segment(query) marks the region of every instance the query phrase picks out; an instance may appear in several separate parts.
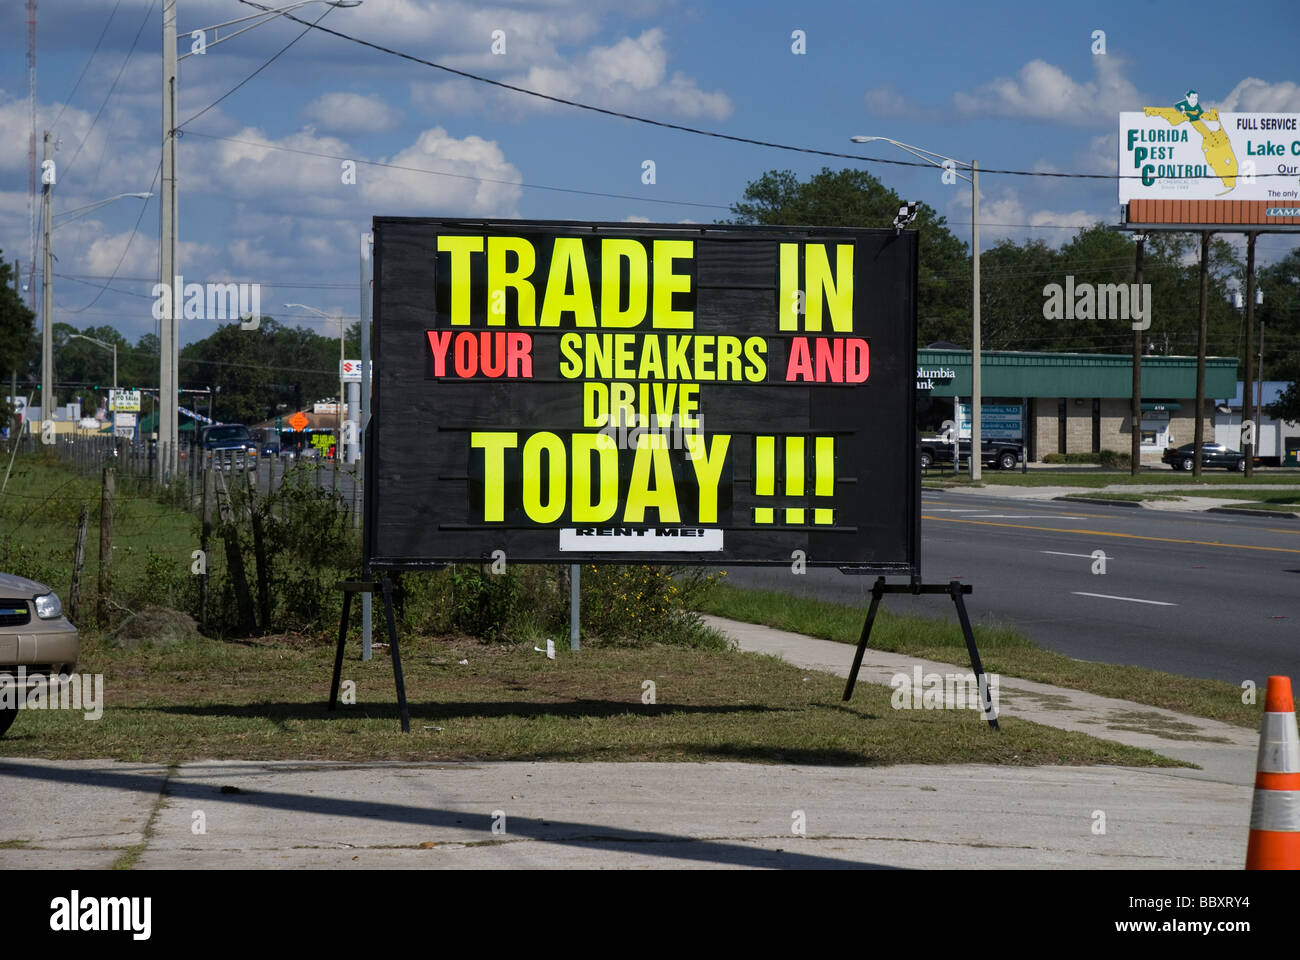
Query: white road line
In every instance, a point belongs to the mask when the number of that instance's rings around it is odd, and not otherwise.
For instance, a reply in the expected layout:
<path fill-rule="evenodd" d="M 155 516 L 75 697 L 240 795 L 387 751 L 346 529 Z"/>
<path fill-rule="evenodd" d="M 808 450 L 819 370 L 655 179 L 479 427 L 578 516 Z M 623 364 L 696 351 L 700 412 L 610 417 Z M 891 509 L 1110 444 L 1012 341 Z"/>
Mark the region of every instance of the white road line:
<path fill-rule="evenodd" d="M 980 508 L 933 508 L 931 512 L 974 513 L 978 512 Z M 939 502 L 941 501 L 925 501 L 925 503 Z"/>
<path fill-rule="evenodd" d="M 1176 603 L 1172 603 L 1135 598 L 1074 591 L 1074 595 L 1141 603 L 1150 605 L 1171 606 L 1176 606 Z"/>
<path fill-rule="evenodd" d="M 1045 515 L 1041 514 L 1023 515 L 982 514 L 976 514 L 969 519 L 1044 519 Z M 1047 515 L 1059 519 L 1061 518 L 1054 515 Z"/>
<path fill-rule="evenodd" d="M 1044 550 L 1039 552 L 1045 554 L 1062 556 L 1089 559 L 1094 559 L 1093 554 L 1082 554 L 1053 551 L 1048 551 Z M 1105 559 L 1110 560 L 1115 558 L 1113 556 L 1106 555 Z"/>

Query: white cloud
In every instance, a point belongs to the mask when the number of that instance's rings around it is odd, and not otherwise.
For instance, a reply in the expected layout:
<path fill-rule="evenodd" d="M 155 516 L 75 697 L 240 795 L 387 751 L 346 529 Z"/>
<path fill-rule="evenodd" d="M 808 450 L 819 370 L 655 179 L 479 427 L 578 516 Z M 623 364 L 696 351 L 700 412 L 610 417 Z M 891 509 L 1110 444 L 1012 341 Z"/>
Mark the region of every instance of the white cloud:
<path fill-rule="evenodd" d="M 340 133 L 368 134 L 384 132 L 394 129 L 401 121 L 401 112 L 390 107 L 377 95 L 363 95 L 345 92 L 331 92 L 318 97 L 302 111 L 305 118 L 325 130 Z"/>
<path fill-rule="evenodd" d="M 1119 111 L 1136 109 L 1147 101 L 1123 74 L 1125 63 L 1119 56 L 1092 57 L 1096 78 L 1085 82 L 1076 81 L 1058 67 L 1039 59 L 1025 63 L 1015 78 L 1001 77 L 970 92 L 958 91 L 952 101 L 957 110 L 968 117 L 990 114 L 1055 122 L 1069 125 L 1090 126 L 1113 124 Z"/>
<path fill-rule="evenodd" d="M 1270 84 L 1260 78 L 1248 77 L 1239 82 L 1217 107 L 1224 112 L 1300 112 L 1300 84 L 1289 81 Z"/>
<path fill-rule="evenodd" d="M 723 120 L 732 114 L 733 102 L 723 91 L 703 91 L 694 79 L 679 71 L 669 72 L 664 32 L 657 28 L 644 31 L 637 37 L 624 37 L 609 46 L 593 46 L 583 54 L 564 57 L 557 53 L 504 78 L 505 82 L 544 94 L 622 110 L 672 114 L 691 118 L 704 117 Z M 412 84 L 412 100 L 427 109 L 478 109 L 489 97 L 515 111 L 556 107 L 540 99 L 506 91 L 491 92 L 464 79 Z M 505 65 L 514 66 L 513 57 Z"/>
<path fill-rule="evenodd" d="M 951 111 L 946 108 L 941 109 L 923 106 L 899 92 L 891 83 L 886 82 L 870 89 L 864 95 L 864 102 L 868 112 L 875 116 L 888 118 L 905 117 L 912 120 L 945 121 L 950 119 Z"/>
<path fill-rule="evenodd" d="M 444 128 L 436 127 L 422 132 L 413 145 L 389 158 L 387 162 L 404 167 L 433 170 L 453 176 L 436 176 L 408 170 L 369 168 L 358 180 L 363 198 L 374 213 L 396 215 L 478 215 L 500 217 L 517 216 L 516 207 L 521 194 L 521 174 L 495 142 L 474 136 L 459 139 L 449 136 Z M 462 179 L 475 176 L 481 180 Z"/>

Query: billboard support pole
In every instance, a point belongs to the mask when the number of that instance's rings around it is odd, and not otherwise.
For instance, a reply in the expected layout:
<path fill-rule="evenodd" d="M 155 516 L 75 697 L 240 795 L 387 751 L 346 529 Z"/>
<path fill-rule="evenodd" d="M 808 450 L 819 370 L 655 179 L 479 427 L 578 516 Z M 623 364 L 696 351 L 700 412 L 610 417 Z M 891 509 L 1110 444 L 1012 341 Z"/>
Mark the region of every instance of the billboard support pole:
<path fill-rule="evenodd" d="M 382 591 L 389 637 L 395 683 L 402 733 L 410 733 L 410 721 L 393 606 L 391 581 L 386 576 L 379 580 L 372 579 L 367 572 L 361 579 L 353 581 L 339 581 L 335 586 L 344 592 L 343 605 L 333 671 L 328 709 L 332 711 L 336 708 L 340 686 L 342 665 L 351 605 L 352 594 L 360 592 L 364 598 L 376 590 Z"/>
<path fill-rule="evenodd" d="M 577 652 L 580 648 L 580 582 L 581 568 L 580 564 L 571 564 L 570 569 L 570 649 Z"/>
<path fill-rule="evenodd" d="M 882 575 L 875 580 L 872 589 L 872 599 L 841 700 L 848 702 L 851 698 L 872 628 L 884 593 L 905 593 L 913 595 L 928 595 L 947 594 L 955 604 L 975 677 L 982 711 L 992 730 L 1000 730 L 988 680 L 983 669 L 963 597 L 972 592 L 972 586 L 954 579 L 946 584 L 921 584 L 918 577 L 907 584 L 888 584 Z"/>
<path fill-rule="evenodd" d="M 1259 411 L 1254 408 L 1252 393 L 1252 361 L 1255 348 L 1254 339 L 1254 308 L 1256 281 L 1255 276 L 1255 257 L 1257 233 L 1251 231 L 1247 234 L 1248 246 L 1248 254 L 1246 286 L 1245 319 L 1246 334 L 1244 374 L 1242 396 L 1242 422 L 1257 420 Z M 1248 434 L 1250 441 L 1242 444 L 1246 477 L 1252 477 L 1254 473 L 1254 458 L 1257 447 L 1257 436 L 1260 432 L 1258 423 L 1253 435 Z"/>
<path fill-rule="evenodd" d="M 1202 464 L 1204 433 L 1205 376 L 1207 352 L 1207 320 L 1208 266 L 1211 232 L 1207 230 L 1201 232 L 1201 243 L 1199 277 L 1199 326 L 1197 355 L 1194 442 L 1193 457 L 1194 477 L 1200 478 L 1202 474 Z"/>
<path fill-rule="evenodd" d="M 360 454 L 354 483 L 361 483 L 364 503 L 368 501 L 366 485 L 366 437 L 370 419 L 370 260 L 373 234 L 363 232 L 360 236 L 360 312 L 359 316 L 361 347 L 360 417 L 357 439 L 360 446 Z M 362 661 L 369 661 L 372 657 L 372 600 L 370 592 L 362 593 Z M 367 531 L 363 529 L 363 540 L 367 535 Z M 369 525 L 367 516 L 364 526 Z M 370 574 L 367 569 L 362 575 Z"/>

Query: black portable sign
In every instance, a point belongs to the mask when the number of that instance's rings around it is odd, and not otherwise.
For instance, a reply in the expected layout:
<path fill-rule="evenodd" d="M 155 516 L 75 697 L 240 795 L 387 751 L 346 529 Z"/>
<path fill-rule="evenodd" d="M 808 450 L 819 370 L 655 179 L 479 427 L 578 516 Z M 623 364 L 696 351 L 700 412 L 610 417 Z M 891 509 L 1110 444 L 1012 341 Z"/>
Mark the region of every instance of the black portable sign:
<path fill-rule="evenodd" d="M 511 562 L 790 564 L 799 550 L 806 564 L 902 575 L 919 574 L 919 488 L 914 407 L 916 235 L 886 230 L 375 218 L 374 405 L 367 444 L 366 553 L 373 568 L 403 568 L 490 557 L 500 549 Z"/>

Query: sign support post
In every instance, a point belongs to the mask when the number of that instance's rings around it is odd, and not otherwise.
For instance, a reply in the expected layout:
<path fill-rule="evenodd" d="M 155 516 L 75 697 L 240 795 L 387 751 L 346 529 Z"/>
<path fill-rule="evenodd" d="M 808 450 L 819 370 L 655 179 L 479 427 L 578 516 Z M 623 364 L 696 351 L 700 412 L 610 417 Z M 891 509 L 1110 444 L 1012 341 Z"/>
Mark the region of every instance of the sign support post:
<path fill-rule="evenodd" d="M 884 593 L 907 593 L 913 595 L 948 594 L 955 604 L 976 680 L 984 716 L 993 730 L 1000 730 L 992 701 L 990 687 L 976 645 L 963 597 L 972 592 L 972 586 L 953 579 L 947 584 L 922 584 L 917 577 L 907 584 L 886 584 L 885 577 L 877 577 L 872 588 L 872 598 L 842 698 L 847 703 L 851 698 L 869 638 Z"/>

